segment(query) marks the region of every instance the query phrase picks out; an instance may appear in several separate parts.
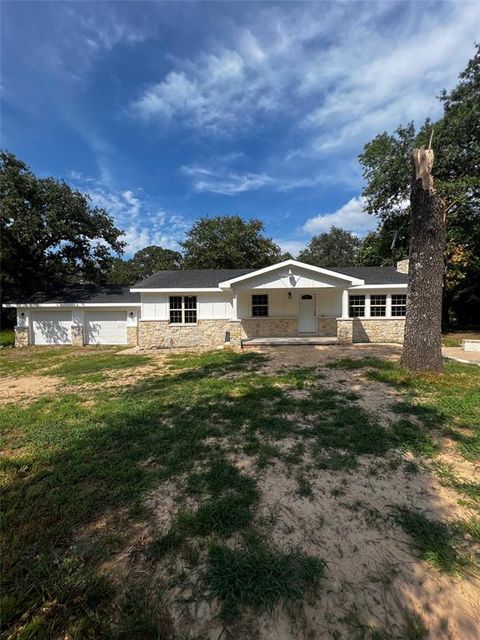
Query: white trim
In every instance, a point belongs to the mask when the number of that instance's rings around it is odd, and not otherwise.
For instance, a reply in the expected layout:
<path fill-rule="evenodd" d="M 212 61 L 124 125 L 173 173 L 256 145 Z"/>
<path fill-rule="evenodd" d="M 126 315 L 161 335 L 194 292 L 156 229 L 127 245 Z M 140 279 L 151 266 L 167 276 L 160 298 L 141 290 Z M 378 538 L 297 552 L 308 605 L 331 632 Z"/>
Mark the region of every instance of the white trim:
<path fill-rule="evenodd" d="M 219 287 L 199 288 L 184 288 L 172 287 L 170 288 L 144 288 L 140 289 L 134 288 L 130 289 L 130 292 L 134 293 L 138 292 L 143 293 L 185 293 L 220 292 L 223 290 Z"/>
<path fill-rule="evenodd" d="M 251 279 L 287 266 L 293 266 L 315 272 L 324 275 L 347 281 L 352 283 L 352 285 L 364 285 L 364 280 L 360 279 L 333 271 L 311 265 L 290 259 L 279 263 L 263 268 L 226 281 L 220 282 L 219 285 L 222 289 L 226 289 L 231 288 L 231 285 L 246 280 Z"/>
<path fill-rule="evenodd" d="M 122 308 L 129 307 L 141 307 L 141 302 L 135 303 L 128 302 L 124 303 L 38 303 L 34 304 L 16 303 L 10 303 L 4 304 L 4 307 L 13 308 L 64 308 L 87 307 L 118 307 Z"/>
<path fill-rule="evenodd" d="M 354 290 L 358 291 L 358 290 L 381 289 L 407 289 L 408 285 L 407 283 L 395 284 L 385 284 L 355 285 L 347 288 L 350 290 Z"/>

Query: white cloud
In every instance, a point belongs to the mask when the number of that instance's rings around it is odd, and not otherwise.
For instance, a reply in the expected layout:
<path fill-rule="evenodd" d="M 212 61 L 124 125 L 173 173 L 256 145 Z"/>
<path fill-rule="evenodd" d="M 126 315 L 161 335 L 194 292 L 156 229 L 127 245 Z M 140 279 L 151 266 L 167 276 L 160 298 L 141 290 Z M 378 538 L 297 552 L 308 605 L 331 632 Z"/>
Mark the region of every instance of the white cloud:
<path fill-rule="evenodd" d="M 298 240 L 286 239 L 278 238 L 273 241 L 279 245 L 283 252 L 289 252 L 293 257 L 297 256 L 299 252 L 303 250 L 307 244 L 306 241 Z"/>
<path fill-rule="evenodd" d="M 410 120 L 438 114 L 440 107 L 435 97 L 444 86 L 450 87 L 472 53 L 480 18 L 479 4 L 470 3 L 441 3 L 433 13 L 427 4 L 368 3 L 356 6 L 356 11 L 347 3 L 329 4 L 313 3 L 299 7 L 283 5 L 267 7 L 254 12 L 250 26 L 223 28 L 213 44 L 190 59 L 175 59 L 170 71 L 144 91 L 132 104 L 133 112 L 145 119 L 165 123 L 175 122 L 195 129 L 197 134 L 238 136 L 246 129 L 257 130 L 278 117 L 296 136 L 296 146 L 309 153 L 325 153 L 332 149 L 357 147 L 379 131 Z M 266 181 L 263 172 L 252 181 Z M 251 184 L 252 176 L 247 176 L 247 184 Z"/>
<path fill-rule="evenodd" d="M 378 224 L 378 219 L 372 215 L 364 212 L 364 199 L 360 197 L 355 197 L 333 213 L 320 214 L 307 220 L 302 228 L 303 232 L 313 235 L 327 231 L 333 226 L 339 227 L 350 231 L 358 235 L 363 235 L 368 232 L 374 230 Z"/>
<path fill-rule="evenodd" d="M 105 209 L 112 217 L 118 228 L 124 230 L 125 234 L 122 239 L 126 244 L 125 253 L 127 257 L 148 245 L 156 245 L 177 250 L 179 241 L 183 238 L 185 231 L 190 227 L 190 223 L 180 214 L 167 212 L 154 201 L 143 198 L 132 189 L 117 190 L 108 187 L 78 172 L 72 171 L 68 175 L 77 182 L 76 187 L 88 195 L 93 205 Z"/>

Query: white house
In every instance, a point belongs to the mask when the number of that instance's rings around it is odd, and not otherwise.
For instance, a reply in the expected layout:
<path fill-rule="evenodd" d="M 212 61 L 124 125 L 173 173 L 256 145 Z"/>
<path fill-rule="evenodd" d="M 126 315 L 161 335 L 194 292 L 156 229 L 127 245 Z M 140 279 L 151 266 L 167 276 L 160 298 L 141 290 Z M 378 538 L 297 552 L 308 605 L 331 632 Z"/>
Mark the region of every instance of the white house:
<path fill-rule="evenodd" d="M 52 294 L 39 294 L 6 306 L 17 307 L 16 346 L 40 344 L 114 344 L 137 345 L 142 348 L 175 347 L 218 347 L 226 344 L 237 346 L 256 338 L 306 336 L 330 338 L 332 342 L 401 342 L 403 338 L 408 276 L 405 272 L 405 261 L 394 267 L 352 267 L 325 269 L 291 260 L 261 269 L 193 270 L 161 271 L 130 288 L 115 286 L 106 287 L 80 286 L 67 287 Z"/>

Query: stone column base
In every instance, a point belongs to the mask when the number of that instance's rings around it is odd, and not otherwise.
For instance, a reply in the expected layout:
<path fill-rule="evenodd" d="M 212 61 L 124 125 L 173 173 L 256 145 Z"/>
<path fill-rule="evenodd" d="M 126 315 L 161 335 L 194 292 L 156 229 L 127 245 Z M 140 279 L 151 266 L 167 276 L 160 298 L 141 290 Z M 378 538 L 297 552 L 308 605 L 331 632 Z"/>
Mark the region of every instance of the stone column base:
<path fill-rule="evenodd" d="M 353 344 L 353 319 L 337 319 L 337 337 L 340 344 Z"/>
<path fill-rule="evenodd" d="M 127 329 L 127 345 L 130 347 L 134 347 L 138 345 L 138 330 L 137 326 L 128 326 Z"/>
<path fill-rule="evenodd" d="M 14 330 L 15 332 L 15 347 L 29 347 L 29 331 L 28 327 L 15 326 Z"/>
<path fill-rule="evenodd" d="M 74 346 L 84 346 L 84 331 L 82 325 L 72 325 L 71 330 L 71 344 Z"/>

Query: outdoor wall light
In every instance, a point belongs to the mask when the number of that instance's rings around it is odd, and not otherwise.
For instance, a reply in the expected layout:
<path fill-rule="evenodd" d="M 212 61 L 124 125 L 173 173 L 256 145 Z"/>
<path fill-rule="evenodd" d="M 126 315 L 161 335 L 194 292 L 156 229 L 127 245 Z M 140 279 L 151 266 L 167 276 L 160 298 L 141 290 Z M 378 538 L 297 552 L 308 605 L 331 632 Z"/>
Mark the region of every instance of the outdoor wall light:
<path fill-rule="evenodd" d="M 133 317 L 134 315 L 135 314 L 131 311 L 129 314 L 130 317 Z"/>
<path fill-rule="evenodd" d="M 291 300 L 292 298 L 292 293 L 290 292 L 288 292 L 288 299 Z"/>
<path fill-rule="evenodd" d="M 22 311 L 20 315 L 22 316 L 20 317 L 22 317 L 26 316 L 25 315 L 24 311 L 23 313 Z"/>

